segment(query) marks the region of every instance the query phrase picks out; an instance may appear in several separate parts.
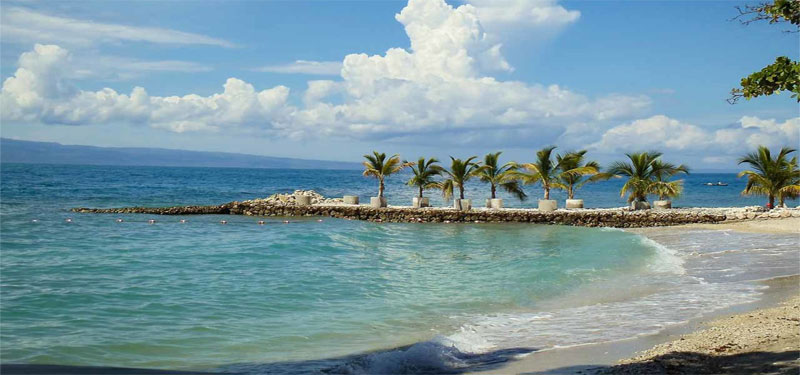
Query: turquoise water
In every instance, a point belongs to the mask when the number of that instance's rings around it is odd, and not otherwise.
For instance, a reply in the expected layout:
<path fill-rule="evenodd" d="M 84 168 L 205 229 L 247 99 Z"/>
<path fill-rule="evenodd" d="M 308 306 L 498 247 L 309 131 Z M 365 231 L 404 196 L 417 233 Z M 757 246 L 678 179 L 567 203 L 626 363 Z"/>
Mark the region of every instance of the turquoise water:
<path fill-rule="evenodd" d="M 288 225 L 276 218 L 257 226 L 258 218 L 234 216 L 175 216 L 74 214 L 67 210 L 75 206 L 204 204 L 269 195 L 272 191 L 305 188 L 344 190 L 352 171 L 290 171 L 56 166 L 2 165 L 0 292 L 2 363 L 124 366 L 276 373 L 438 372 L 491 365 L 530 351 L 624 337 L 677 322 L 714 307 L 749 301 L 757 294 L 756 286 L 703 279 L 709 266 L 637 235 L 617 230 L 514 224 L 384 224 L 323 218 L 293 219 Z M 659 311 L 643 310 L 655 300 Z M 687 307 L 686 301 L 703 299 Z"/>

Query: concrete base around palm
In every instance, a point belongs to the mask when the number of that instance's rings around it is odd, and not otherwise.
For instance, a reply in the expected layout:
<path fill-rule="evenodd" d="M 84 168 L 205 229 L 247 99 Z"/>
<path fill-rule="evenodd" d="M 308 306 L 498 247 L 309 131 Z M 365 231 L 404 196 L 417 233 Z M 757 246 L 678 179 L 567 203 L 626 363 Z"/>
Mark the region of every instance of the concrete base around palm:
<path fill-rule="evenodd" d="M 557 201 L 555 200 L 539 200 L 538 203 L 538 210 L 543 212 L 547 212 L 554 211 L 557 209 Z"/>
<path fill-rule="evenodd" d="M 430 202 L 428 197 L 413 197 L 412 200 L 412 207 L 417 208 L 431 207 L 430 206 Z"/>
<path fill-rule="evenodd" d="M 311 205 L 311 199 L 312 197 L 308 195 L 299 195 L 295 197 L 297 205 L 302 206 L 306 206 Z"/>
<path fill-rule="evenodd" d="M 668 209 L 672 208 L 672 202 L 669 200 L 657 200 L 653 202 L 653 207 L 656 209 Z"/>
<path fill-rule="evenodd" d="M 631 204 L 630 208 L 634 210 L 641 210 L 650 209 L 651 207 L 649 203 L 645 201 L 632 201 Z"/>
<path fill-rule="evenodd" d="M 387 202 L 385 197 L 371 197 L 370 200 L 370 207 L 374 208 L 378 208 L 387 207 Z"/>
<path fill-rule="evenodd" d="M 584 203 L 583 199 L 567 199 L 566 202 L 566 207 L 567 209 L 571 209 L 584 208 Z"/>
<path fill-rule="evenodd" d="M 463 211 L 467 211 L 471 210 L 471 200 L 469 199 L 454 199 L 454 208 L 457 210 Z"/>
<path fill-rule="evenodd" d="M 359 198 L 358 196 L 346 195 L 343 198 L 343 203 L 348 204 L 355 205 L 359 204 Z"/>
<path fill-rule="evenodd" d="M 499 209 L 503 208 L 503 200 L 499 198 L 495 198 L 493 199 L 489 199 L 489 203 L 488 207 L 492 209 Z"/>

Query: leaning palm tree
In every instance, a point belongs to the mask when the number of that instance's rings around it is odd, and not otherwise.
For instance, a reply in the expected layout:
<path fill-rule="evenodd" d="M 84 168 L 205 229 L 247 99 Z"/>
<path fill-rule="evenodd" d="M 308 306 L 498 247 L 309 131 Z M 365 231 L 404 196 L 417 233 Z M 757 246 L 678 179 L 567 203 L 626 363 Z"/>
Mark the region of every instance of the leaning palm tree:
<path fill-rule="evenodd" d="M 747 184 L 742 195 L 767 195 L 770 208 L 774 207 L 775 198 L 779 198 L 779 205 L 783 205 L 786 198 L 797 198 L 800 194 L 800 172 L 796 155 L 789 160 L 788 156 L 797 150 L 786 147 L 781 148 L 778 154 L 773 158 L 768 148 L 764 146 L 759 146 L 757 151 L 747 154 L 739 160 L 739 164 L 749 164 L 753 169 L 740 172 L 738 177 L 747 176 Z"/>
<path fill-rule="evenodd" d="M 683 192 L 683 180 L 679 180 L 669 181 L 669 178 L 679 174 L 689 174 L 689 168 L 682 164 L 676 166 L 673 163 L 663 162 L 660 158 L 653 161 L 651 165 L 652 171 L 653 183 L 651 187 L 651 191 L 659 196 L 659 200 L 665 200 L 668 198 L 676 198 Z"/>
<path fill-rule="evenodd" d="M 490 184 L 491 192 L 491 199 L 496 199 L 496 195 L 497 187 L 499 187 L 523 201 L 528 197 L 523 190 L 515 174 L 516 168 L 516 163 L 510 162 L 500 166 L 498 161 L 499 155 L 503 152 L 497 152 L 485 155 L 482 167 L 478 170 L 477 175 L 481 181 L 485 182 Z"/>
<path fill-rule="evenodd" d="M 610 179 L 613 175 L 609 173 L 600 172 L 600 166 L 598 162 L 594 161 L 585 161 L 586 150 L 581 150 L 556 156 L 557 164 L 561 166 L 562 172 L 558 174 L 558 182 L 557 187 L 561 188 L 567 192 L 568 199 L 574 199 L 575 192 L 586 184 L 598 181 Z"/>
<path fill-rule="evenodd" d="M 622 161 L 613 163 L 609 168 L 608 172 L 614 175 L 627 177 L 628 181 L 623 186 L 620 192 L 620 196 L 623 197 L 628 194 L 627 203 L 635 202 L 646 202 L 648 194 L 652 193 L 652 188 L 654 179 L 653 172 L 653 164 L 662 156 L 661 152 L 652 152 L 632 153 L 625 154 L 630 161 Z"/>
<path fill-rule="evenodd" d="M 472 161 L 478 157 L 473 156 L 465 160 L 458 159 L 451 157 L 451 166 L 450 170 L 442 170 L 447 177 L 439 185 L 442 189 L 444 198 L 448 200 L 453 196 L 454 188 L 458 186 L 460 199 L 465 199 L 464 191 L 465 183 L 477 174 L 480 168 L 480 163 Z"/>
<path fill-rule="evenodd" d="M 406 161 L 403 163 L 411 167 L 413 175 L 406 183 L 410 186 L 416 186 L 418 189 L 418 198 L 422 198 L 424 189 L 437 188 L 439 183 L 434 178 L 442 174 L 443 168 L 436 163 L 440 162 L 435 158 L 426 159 L 422 157 L 416 162 L 410 162 Z"/>
<path fill-rule="evenodd" d="M 398 172 L 407 166 L 407 165 L 401 162 L 399 157 L 397 154 L 393 155 L 387 159 L 386 154 L 373 151 L 372 155 L 364 155 L 366 161 L 362 162 L 365 168 L 363 175 L 367 177 L 374 177 L 379 180 L 378 197 L 383 198 L 385 187 L 385 178 L 390 175 Z"/>

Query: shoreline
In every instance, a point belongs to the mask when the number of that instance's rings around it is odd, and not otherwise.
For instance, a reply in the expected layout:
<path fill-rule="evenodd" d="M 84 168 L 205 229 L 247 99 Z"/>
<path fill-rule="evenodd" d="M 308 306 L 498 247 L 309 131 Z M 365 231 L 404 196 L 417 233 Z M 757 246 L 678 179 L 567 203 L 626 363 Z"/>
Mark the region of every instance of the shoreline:
<path fill-rule="evenodd" d="M 751 282 L 767 287 L 757 301 L 729 306 L 668 327 L 655 334 L 646 334 L 621 340 L 550 349 L 533 353 L 510 363 L 499 370 L 476 373 L 575 374 L 649 374 L 653 373 L 690 374 L 706 370 L 709 362 L 727 354 L 732 356 L 723 360 L 731 362 L 730 366 L 735 366 L 735 361 L 762 350 L 767 351 L 781 345 L 774 337 L 754 347 L 745 345 L 746 351 L 731 353 L 728 349 L 741 347 L 739 343 L 733 342 L 730 346 L 717 346 L 701 338 L 707 329 L 734 342 L 737 331 L 727 321 L 745 322 L 754 331 L 761 326 L 762 321 L 752 317 L 775 316 L 775 310 L 788 305 L 795 320 L 793 341 L 800 343 L 800 308 L 800 273 L 791 275 L 777 276 Z M 634 228 L 625 230 L 646 236 L 657 231 L 691 229 L 729 231 L 770 234 L 800 234 L 800 218 L 742 221 L 714 224 L 692 224 L 662 228 Z M 763 360 L 785 360 L 788 355 L 797 361 L 800 345 L 796 343 L 790 354 L 776 352 L 774 356 L 762 355 Z M 690 342 L 692 349 L 705 352 L 702 357 L 678 351 L 688 346 Z M 797 373 L 800 362 L 781 365 Z M 712 370 L 705 373 L 718 373 L 722 370 Z M 664 364 L 665 360 L 669 365 L 669 373 Z M 753 338 L 745 334 L 744 339 Z M 758 360 L 754 357 L 748 360 Z"/>

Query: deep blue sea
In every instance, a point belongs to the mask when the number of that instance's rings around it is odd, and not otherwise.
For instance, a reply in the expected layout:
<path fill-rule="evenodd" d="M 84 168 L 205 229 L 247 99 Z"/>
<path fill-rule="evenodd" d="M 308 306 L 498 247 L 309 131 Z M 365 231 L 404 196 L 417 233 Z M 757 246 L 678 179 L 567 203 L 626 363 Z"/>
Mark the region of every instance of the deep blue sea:
<path fill-rule="evenodd" d="M 795 272 L 794 237 L 688 230 L 659 242 L 621 230 L 516 224 L 430 224 L 373 223 L 322 218 L 294 219 L 289 225 L 270 217 L 266 226 L 256 225 L 257 217 L 227 216 L 228 225 L 220 225 L 221 216 L 186 216 L 78 214 L 68 211 L 73 207 L 153 206 L 221 203 L 310 188 L 328 197 L 356 194 L 366 201 L 378 184 L 355 171 L 339 171 L 91 166 L 2 164 L 0 176 L 0 360 L 11 363 L 145 367 L 255 373 L 434 373 L 486 369 L 535 350 L 626 338 L 644 332 L 653 332 L 715 309 L 756 299 L 761 287 L 750 281 Z M 739 196 L 744 183 L 732 174 L 694 174 L 686 177 L 684 197 L 675 200 L 675 206 L 739 206 L 764 204 L 763 199 Z M 618 207 L 626 203 L 618 195 L 621 180 L 589 185 L 578 193 L 588 207 Z M 386 191 L 390 204 L 408 205 L 415 190 L 403 184 L 406 175 L 390 177 Z M 486 198 L 488 187 L 475 180 L 466 194 L 475 200 Z M 521 203 L 506 196 L 506 206 L 534 206 L 539 188 L 529 187 L 531 200 Z M 719 181 L 730 185 L 709 187 L 702 183 Z M 443 204 L 436 193 L 431 193 L 433 204 Z"/>

